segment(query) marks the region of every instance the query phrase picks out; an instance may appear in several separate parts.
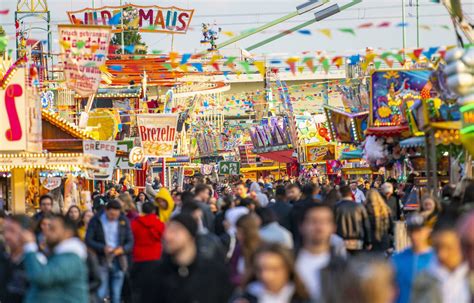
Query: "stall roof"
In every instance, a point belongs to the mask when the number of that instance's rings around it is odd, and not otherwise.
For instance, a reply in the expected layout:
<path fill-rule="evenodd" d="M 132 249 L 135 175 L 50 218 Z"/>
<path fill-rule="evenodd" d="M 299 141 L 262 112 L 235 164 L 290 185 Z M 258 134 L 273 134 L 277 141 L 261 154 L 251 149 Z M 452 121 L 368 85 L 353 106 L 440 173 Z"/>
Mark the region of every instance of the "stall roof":
<path fill-rule="evenodd" d="M 58 115 L 57 113 L 53 113 L 42 109 L 42 120 L 49 122 L 49 123 L 70 135 L 79 139 L 86 140 L 94 140 L 94 137 L 89 133 L 85 131 L 80 129 L 76 126 Z"/>
<path fill-rule="evenodd" d="M 410 138 L 400 141 L 400 147 L 403 148 L 423 147 L 425 146 L 425 137 L 421 136 L 419 137 L 414 137 Z"/>

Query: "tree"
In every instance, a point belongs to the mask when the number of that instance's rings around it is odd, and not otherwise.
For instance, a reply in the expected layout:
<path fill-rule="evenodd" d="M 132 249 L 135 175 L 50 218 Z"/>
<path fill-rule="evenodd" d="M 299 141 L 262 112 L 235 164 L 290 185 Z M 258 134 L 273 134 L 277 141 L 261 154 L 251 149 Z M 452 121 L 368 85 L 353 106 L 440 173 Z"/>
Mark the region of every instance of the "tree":
<path fill-rule="evenodd" d="M 147 54 L 147 47 L 145 43 L 141 40 L 142 38 L 140 33 L 136 30 L 127 30 L 121 33 L 115 33 L 111 41 L 111 45 L 119 46 L 115 52 L 117 54 L 122 54 L 121 44 L 122 46 L 122 34 L 124 37 L 124 48 L 125 54 Z M 130 52 L 129 46 L 133 46 L 133 52 Z"/>
<path fill-rule="evenodd" d="M 138 18 L 138 12 L 135 8 L 131 6 L 123 9 L 123 24 L 122 33 L 115 33 L 111 41 L 111 45 L 119 46 L 115 52 L 115 53 L 120 54 L 123 52 L 121 47 L 122 43 L 122 34 L 123 36 L 123 42 L 125 54 L 147 54 L 147 47 L 145 43 L 140 39 L 142 39 L 141 35 L 138 31 L 138 27 L 128 27 L 128 23 L 129 25 L 131 20 Z"/>

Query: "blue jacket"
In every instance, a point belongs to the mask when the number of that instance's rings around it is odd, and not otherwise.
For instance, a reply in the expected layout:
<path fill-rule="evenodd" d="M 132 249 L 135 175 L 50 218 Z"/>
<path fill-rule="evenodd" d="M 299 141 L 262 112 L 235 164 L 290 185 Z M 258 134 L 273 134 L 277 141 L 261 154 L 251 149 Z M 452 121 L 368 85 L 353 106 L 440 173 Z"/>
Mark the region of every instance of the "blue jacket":
<path fill-rule="evenodd" d="M 399 295 L 396 301 L 398 303 L 409 303 L 413 284 L 418 273 L 428 268 L 432 261 L 434 260 L 435 256 L 434 252 L 431 249 L 427 252 L 420 254 L 415 254 L 411 248 L 409 248 L 396 255 L 394 255 L 392 260 L 396 273 L 396 281 L 399 288 Z"/>
<path fill-rule="evenodd" d="M 27 277 L 30 283 L 30 287 L 27 292 L 24 302 L 27 303 L 88 303 L 89 297 L 87 265 L 86 264 L 87 253 L 85 245 L 78 238 L 72 238 L 64 241 L 57 245 L 52 254 L 48 259 L 42 254 L 37 252 L 36 244 L 30 244 L 25 247 L 25 251 L 24 264 Z"/>

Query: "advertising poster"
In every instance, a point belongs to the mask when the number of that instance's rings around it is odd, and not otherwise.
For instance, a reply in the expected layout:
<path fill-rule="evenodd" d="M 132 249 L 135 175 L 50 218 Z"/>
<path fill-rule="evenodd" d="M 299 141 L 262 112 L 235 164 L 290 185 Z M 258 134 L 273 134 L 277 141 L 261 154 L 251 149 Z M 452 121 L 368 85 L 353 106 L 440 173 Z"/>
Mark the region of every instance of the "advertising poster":
<path fill-rule="evenodd" d="M 405 114 L 405 110 L 413 105 L 415 101 L 420 100 L 423 92 L 427 96 L 431 96 L 432 84 L 428 81 L 433 71 L 427 70 L 412 70 L 408 71 L 402 70 L 382 70 L 373 72 L 371 79 L 372 80 L 371 95 L 371 111 L 370 126 L 402 126 L 407 125 L 407 119 Z"/>
<path fill-rule="evenodd" d="M 307 162 L 312 163 L 314 163 L 329 160 L 335 160 L 335 145 L 333 144 L 319 144 L 317 145 L 311 145 L 306 147 L 306 152 Z"/>
<path fill-rule="evenodd" d="M 145 157 L 154 157 L 159 158 L 168 157 L 172 157 L 174 152 L 174 147 L 177 135 L 178 114 L 141 114 L 137 116 L 137 121 L 142 148 L 143 148 Z"/>
<path fill-rule="evenodd" d="M 129 158 L 117 157 L 117 161 L 116 166 L 120 169 L 134 169 L 135 165 L 130 162 Z M 117 149 L 121 151 L 128 152 L 130 152 L 133 148 L 133 142 L 134 141 L 131 140 L 127 141 L 119 141 L 117 144 Z"/>
<path fill-rule="evenodd" d="M 83 97 L 89 97 L 97 91 L 101 80 L 101 68 L 105 63 L 111 37 L 111 27 L 107 26 L 91 26 L 69 25 L 58 25 L 61 58 L 63 62 L 65 79 L 67 87 Z"/>
<path fill-rule="evenodd" d="M 69 19 L 72 24 L 97 25 L 109 25 L 113 26 L 113 32 L 120 32 L 123 24 L 123 30 L 137 30 L 141 32 L 159 32 L 175 34 L 185 34 L 189 27 L 194 11 L 191 9 L 184 9 L 173 6 L 171 7 L 149 6 L 142 6 L 130 4 L 122 6 L 106 6 L 98 8 L 86 8 L 82 10 L 68 12 Z"/>
<path fill-rule="evenodd" d="M 83 140 L 83 149 L 85 154 L 90 154 L 98 157 L 99 158 L 98 162 L 99 170 L 90 172 L 89 175 L 90 179 L 97 180 L 112 180 L 114 169 L 116 162 L 117 142 L 111 141 L 103 141 Z"/>

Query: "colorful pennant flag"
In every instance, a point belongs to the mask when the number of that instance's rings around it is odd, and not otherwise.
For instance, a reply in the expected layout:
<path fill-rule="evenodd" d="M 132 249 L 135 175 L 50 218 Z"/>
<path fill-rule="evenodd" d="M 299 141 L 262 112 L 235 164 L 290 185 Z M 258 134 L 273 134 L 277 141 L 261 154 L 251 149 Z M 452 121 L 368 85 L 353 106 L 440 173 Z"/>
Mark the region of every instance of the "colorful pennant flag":
<path fill-rule="evenodd" d="M 297 32 L 303 35 L 310 35 L 313 33 L 309 30 L 298 30 Z"/>
<path fill-rule="evenodd" d="M 320 29 L 319 32 L 320 32 L 324 35 L 331 39 L 332 37 L 332 33 L 330 29 Z"/>
<path fill-rule="evenodd" d="M 191 63 L 191 67 L 192 66 L 199 72 L 203 72 L 203 67 L 202 63 Z"/>
<path fill-rule="evenodd" d="M 191 57 L 193 55 L 189 53 L 185 54 L 183 54 L 181 60 L 180 64 L 182 65 L 187 63 Z"/>
<path fill-rule="evenodd" d="M 121 20 L 121 12 L 119 12 L 113 16 L 109 21 L 108 24 L 112 26 L 114 25 L 118 25 L 121 21 L 120 18 Z"/>
<path fill-rule="evenodd" d="M 262 76 L 263 78 L 265 75 L 265 62 L 263 61 L 256 61 L 255 60 L 254 65 Z"/>
<path fill-rule="evenodd" d="M 356 34 L 354 30 L 355 29 L 349 28 L 340 28 L 339 31 L 345 33 L 351 34 L 355 36 Z"/>

